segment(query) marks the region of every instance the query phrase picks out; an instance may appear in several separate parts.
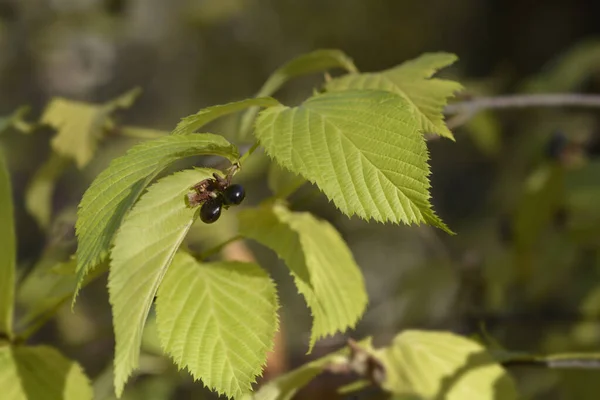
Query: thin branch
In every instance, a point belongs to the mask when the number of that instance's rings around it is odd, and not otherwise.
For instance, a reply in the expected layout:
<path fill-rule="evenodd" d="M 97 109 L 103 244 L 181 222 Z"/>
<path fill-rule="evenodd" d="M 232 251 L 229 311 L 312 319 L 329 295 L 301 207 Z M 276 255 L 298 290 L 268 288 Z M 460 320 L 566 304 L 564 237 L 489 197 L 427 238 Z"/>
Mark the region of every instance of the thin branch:
<path fill-rule="evenodd" d="M 259 144 L 260 143 L 256 142 L 240 157 L 239 163 L 242 164 L 259 146 Z"/>
<path fill-rule="evenodd" d="M 491 97 L 481 97 L 466 101 L 452 104 L 445 107 L 444 112 L 447 115 L 453 115 L 454 117 L 448 120 L 447 124 L 450 129 L 463 125 L 476 115 L 480 111 L 492 109 L 524 108 L 567 107 L 600 108 L 600 95 L 584 94 L 575 94 L 565 93 L 563 94 L 536 94 L 510 95 Z"/>
<path fill-rule="evenodd" d="M 554 369 L 600 369 L 600 359 L 584 358 L 570 358 L 548 359 L 539 358 L 533 359 L 527 359 L 518 359 L 508 360 L 501 363 L 504 367 L 526 366 L 533 367 L 544 367 Z"/>

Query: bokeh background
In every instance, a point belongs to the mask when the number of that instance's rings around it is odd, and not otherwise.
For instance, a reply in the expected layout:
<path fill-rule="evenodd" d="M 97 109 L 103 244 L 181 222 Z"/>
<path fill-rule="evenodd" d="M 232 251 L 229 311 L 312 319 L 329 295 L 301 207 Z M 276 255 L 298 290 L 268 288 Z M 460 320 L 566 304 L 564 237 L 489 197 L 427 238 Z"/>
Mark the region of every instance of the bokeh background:
<path fill-rule="evenodd" d="M 467 89 L 463 96 L 561 92 L 600 93 L 600 2 L 580 0 L 535 1 L 531 0 L 303 0 L 1 0 L 0 5 L 0 115 L 9 115 L 22 106 L 30 107 L 25 120 L 36 121 L 50 99 L 57 96 L 93 103 L 104 103 L 137 86 L 144 91 L 131 108 L 116 113 L 116 124 L 170 131 L 181 118 L 206 106 L 252 97 L 272 71 L 295 56 L 321 48 L 338 48 L 350 55 L 362 72 L 386 69 L 429 50 L 455 52 L 461 60 L 441 75 L 461 81 Z M 284 371 L 341 346 L 346 338 L 373 335 L 377 344 L 385 344 L 399 331 L 409 328 L 444 329 L 489 340 L 511 350 L 549 353 L 564 351 L 600 351 L 600 170 L 598 109 L 512 109 L 483 113 L 455 130 L 457 141 L 430 140 L 433 203 L 437 212 L 458 235 L 451 237 L 436 229 L 376 224 L 344 216 L 308 185 L 291 198 L 294 209 L 308 210 L 334 223 L 348 242 L 365 275 L 370 298 L 369 309 L 354 333 L 322 341 L 310 356 L 305 355 L 311 319 L 286 270 L 274 254 L 248 242 L 255 257 L 277 280 L 282 304 L 283 340 L 279 355 Z M 41 263 L 51 264 L 64 259 L 75 250 L 73 226 L 78 201 L 86 187 L 105 166 L 139 140 L 116 135 L 104 139 L 92 163 L 81 171 L 69 163 L 60 175 L 52 199 L 52 219 L 48 229 L 42 229 L 25 208 L 25 193 L 34 175 L 49 157 L 52 132 L 48 127 L 23 136 L 15 128 L 3 134 L 0 143 L 8 157 L 13 180 L 17 219 L 19 264 L 22 280 Z M 103 277 L 84 290 L 74 314 L 66 304 L 30 341 L 53 344 L 82 364 L 94 383 L 99 399 L 111 399 L 111 363 L 114 343 L 105 283 Z M 128 387 L 126 399 L 191 399 L 215 397 L 160 356 L 150 320 L 139 376 Z M 525 398 L 548 399 L 596 399 L 600 390 L 600 371 L 561 371 L 516 367 L 511 369 Z M 249 206 L 269 195 L 267 184 L 268 159 L 258 153 L 240 177 L 249 192 Z M 296 104 L 324 80 L 319 75 L 294 80 L 275 96 L 285 103 Z M 331 398 L 340 378 L 324 375 L 299 394 L 299 398 Z M 235 139 L 236 117 L 213 122 L 209 130 Z M 196 226 L 191 238 L 200 249 L 210 246 L 204 226 Z M 29 291 L 43 294 L 43 281 Z M 218 229 L 229 232 L 227 220 Z"/>

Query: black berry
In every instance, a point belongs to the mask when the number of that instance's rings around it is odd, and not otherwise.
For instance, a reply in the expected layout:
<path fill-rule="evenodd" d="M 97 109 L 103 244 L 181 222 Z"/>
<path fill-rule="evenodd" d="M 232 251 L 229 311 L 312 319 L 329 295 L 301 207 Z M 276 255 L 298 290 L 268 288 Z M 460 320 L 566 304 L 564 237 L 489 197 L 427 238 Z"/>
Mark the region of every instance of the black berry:
<path fill-rule="evenodd" d="M 221 196 L 214 198 L 210 198 L 204 202 L 201 208 L 200 213 L 200 218 L 203 222 L 208 224 L 216 222 L 219 218 L 221 214 L 222 204 L 223 206 L 223 200 Z"/>
<path fill-rule="evenodd" d="M 223 191 L 224 203 L 227 205 L 238 205 L 244 200 L 245 196 L 245 189 L 240 184 L 235 184 L 228 187 Z"/>

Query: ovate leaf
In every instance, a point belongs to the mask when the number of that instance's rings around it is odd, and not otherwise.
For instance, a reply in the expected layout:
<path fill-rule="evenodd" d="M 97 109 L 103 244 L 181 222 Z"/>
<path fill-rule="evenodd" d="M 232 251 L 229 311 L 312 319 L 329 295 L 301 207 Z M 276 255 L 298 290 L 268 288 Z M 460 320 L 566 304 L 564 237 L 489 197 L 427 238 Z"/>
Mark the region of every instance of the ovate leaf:
<path fill-rule="evenodd" d="M 0 152 L 0 336 L 5 336 L 12 337 L 14 298 L 16 251 L 16 244 L 12 195 L 10 176 L 2 152 Z"/>
<path fill-rule="evenodd" d="M 27 210 L 34 218 L 43 229 L 47 228 L 51 220 L 52 206 L 52 199 L 56 182 L 69 164 L 70 160 L 52 151 L 49 158 L 36 172 L 27 189 L 25 196 L 25 205 Z"/>
<path fill-rule="evenodd" d="M 95 152 L 97 144 L 101 137 L 105 121 L 105 114 L 96 106 L 89 104 L 61 98 L 55 98 L 49 103 L 42 116 L 41 122 L 49 125 L 56 129 L 57 133 L 51 142 L 52 147 L 57 153 L 75 160 L 78 168 L 82 168 L 89 163 Z"/>
<path fill-rule="evenodd" d="M 242 235 L 255 240 L 272 249 L 285 261 L 293 276 L 299 291 L 304 296 L 313 316 L 313 324 L 309 352 L 317 339 L 354 327 L 365 310 L 367 299 L 363 277 L 349 249 L 337 231 L 327 222 L 318 220 L 309 213 L 292 213 L 280 204 L 273 207 L 263 207 L 240 212 L 240 231 Z"/>
<path fill-rule="evenodd" d="M 346 54 L 338 50 L 324 49 L 301 55 L 290 61 L 279 68 L 271 75 L 258 92 L 257 97 L 270 96 L 276 92 L 288 81 L 296 77 L 311 74 L 336 68 L 342 68 L 349 72 L 358 72 L 351 59 Z M 259 109 L 255 107 L 248 110 L 242 117 L 240 131 L 241 138 L 245 138 L 251 129 L 252 123 Z"/>
<path fill-rule="evenodd" d="M 111 262 L 109 274 L 109 297 L 112 308 L 116 345 L 114 365 L 116 395 L 120 396 L 129 375 L 138 365 L 142 333 L 147 316 L 158 288 L 176 252 L 192 224 L 199 208 L 187 208 L 184 198 L 194 184 L 211 176 L 214 171 L 206 169 L 183 171 L 162 179 L 149 188 L 125 219 L 115 238 L 115 243 L 111 255 Z"/>
<path fill-rule="evenodd" d="M 136 89 L 129 92 L 116 99 L 101 105 L 79 102 L 61 98 L 54 98 L 47 106 L 41 118 L 41 122 L 49 125 L 56 129 L 57 133 L 51 142 L 53 149 L 63 156 L 74 159 L 78 168 L 82 168 L 91 160 L 96 149 L 97 143 L 103 134 L 103 130 L 109 122 L 109 116 L 115 109 L 130 107 L 140 91 Z"/>
<path fill-rule="evenodd" d="M 240 111 L 253 106 L 260 107 L 272 107 L 280 104 L 278 101 L 270 97 L 260 97 L 258 98 L 248 99 L 221 105 L 212 106 L 201 110 L 197 113 L 184 118 L 178 124 L 172 134 L 187 134 L 192 133 L 208 123 L 222 116 Z"/>
<path fill-rule="evenodd" d="M 239 157 L 237 149 L 221 136 L 209 134 L 193 134 L 189 135 L 171 135 L 155 140 L 142 143 L 130 149 L 127 154 L 112 161 L 109 167 L 99 175 L 85 193 L 79 207 L 76 229 L 78 237 L 77 259 L 79 280 L 83 279 L 89 270 L 105 258 L 115 234 L 123 218 L 148 184 L 171 162 L 187 156 L 212 154 L 221 156 L 233 161 Z"/>
<path fill-rule="evenodd" d="M 429 199 L 429 168 L 427 147 L 412 106 L 404 97 L 388 92 L 372 90 L 351 90 L 328 93 L 310 98 L 298 107 L 275 107 L 262 111 L 257 119 L 256 135 L 268 154 L 284 167 L 301 175 L 317 185 L 335 204 L 343 213 L 380 221 L 403 222 L 408 224 L 425 222 L 449 231 L 442 221 L 433 212 Z"/>
<path fill-rule="evenodd" d="M 349 74 L 337 79 L 328 82 L 326 88 L 330 91 L 335 91 L 353 89 L 375 89 L 389 91 L 400 95 L 405 98 L 414 110 L 419 122 L 419 129 L 424 132 L 435 133 L 453 140 L 452 132 L 445 125 L 442 111 L 449 98 L 453 97 L 455 92 L 462 90 L 462 86 L 457 82 L 435 78 L 431 78 L 439 69 L 452 64 L 458 59 L 455 55 L 447 53 L 426 53 L 416 59 L 405 62 L 397 67 L 377 73 Z"/>
<path fill-rule="evenodd" d="M 473 399 L 519 399 L 514 381 L 508 374 L 481 345 L 468 339 L 447 332 L 406 331 L 396 337 L 390 347 L 379 350 L 375 353 L 382 361 L 386 370 L 386 379 L 382 388 L 394 393 L 405 395 L 417 395 L 427 398 L 435 398 L 452 400 Z"/>
<path fill-rule="evenodd" d="M 32 400 L 36 399 L 53 400 L 91 400 L 93 396 L 90 384 L 80 366 L 76 363 L 63 357 L 57 350 L 47 346 L 25 347 L 6 347 L 0 347 L 0 386 L 2 390 L 2 398 L 9 400 Z"/>
<path fill-rule="evenodd" d="M 157 305 L 157 323 L 162 346 L 180 368 L 186 367 L 196 379 L 201 379 L 206 386 L 229 397 L 238 398 L 251 390 L 251 385 L 260 374 L 268 353 L 273 347 L 274 334 L 278 326 L 277 310 L 278 303 L 275 285 L 266 272 L 254 263 L 231 262 L 199 263 L 189 254 L 179 253 L 175 258 L 158 292 Z"/>

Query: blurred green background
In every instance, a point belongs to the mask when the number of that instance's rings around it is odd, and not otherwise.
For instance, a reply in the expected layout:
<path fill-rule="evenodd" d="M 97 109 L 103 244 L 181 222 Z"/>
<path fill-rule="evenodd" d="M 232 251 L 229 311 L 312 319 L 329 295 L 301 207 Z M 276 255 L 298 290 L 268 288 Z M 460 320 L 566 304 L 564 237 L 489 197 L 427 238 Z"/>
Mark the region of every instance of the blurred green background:
<path fill-rule="evenodd" d="M 337 0 L 1 0 L 0 5 L 0 115 L 8 116 L 21 106 L 31 107 L 25 120 L 36 121 L 50 99 L 57 96 L 93 103 L 104 103 L 137 86 L 144 91 L 131 108 L 115 113 L 116 124 L 170 131 L 180 119 L 204 107 L 253 96 L 273 70 L 295 56 L 321 48 L 338 48 L 350 55 L 361 72 L 386 69 L 429 50 L 455 52 L 461 60 L 442 74 L 466 85 L 465 96 L 517 93 L 600 92 L 600 2 L 579 0 L 528 1 L 506 0 Z M 385 344 L 400 330 L 408 328 L 444 329 L 493 339 L 510 350 L 549 353 L 563 351 L 600 351 L 600 138 L 598 111 L 575 109 L 525 109 L 483 113 L 455 130 L 456 144 L 448 140 L 430 141 L 433 203 L 437 212 L 458 235 L 451 237 L 436 229 L 376 224 L 343 216 L 309 185 L 291 197 L 294 209 L 310 211 L 332 222 L 347 240 L 365 276 L 371 305 L 352 337 L 374 336 L 376 343 Z M 86 187 L 109 161 L 140 140 L 116 136 L 104 139 L 92 163 L 81 170 L 68 163 L 53 192 L 51 225 L 43 230 L 25 209 L 25 193 L 34 175 L 49 157 L 52 132 L 48 127 L 25 136 L 11 129 L 0 137 L 12 174 L 17 218 L 19 267 L 23 278 L 41 263 L 52 265 L 73 253 L 76 245 L 73 230 L 76 207 Z M 51 343 L 81 363 L 94 382 L 99 400 L 112 397 L 110 370 L 114 342 L 104 278 L 85 289 L 73 314 L 66 303 L 49 323 L 30 339 L 32 343 Z M 282 355 L 289 369 L 344 344 L 344 336 L 320 342 L 311 356 L 305 356 L 311 319 L 287 272 L 275 255 L 249 242 L 258 260 L 278 282 L 285 342 Z M 127 399 L 193 399 L 212 396 L 160 355 L 150 321 L 139 375 L 126 391 Z M 512 369 L 524 397 L 546 399 L 596 399 L 600 390 L 600 371 L 551 371 L 521 367 Z M 269 195 L 267 184 L 268 159 L 258 153 L 240 176 L 249 193 L 248 206 Z M 310 95 L 324 77 L 318 75 L 295 80 L 275 96 L 291 105 Z M 233 218 L 223 218 L 207 236 L 206 226 L 196 225 L 190 241 L 201 249 L 214 244 L 206 236 L 229 237 Z M 299 394 L 299 398 L 330 398 L 341 378 L 324 375 Z M 235 138 L 236 117 L 216 121 L 205 130 Z M 22 316 L 28 300 L 43 298 L 48 282 L 42 279 L 22 294 Z"/>

